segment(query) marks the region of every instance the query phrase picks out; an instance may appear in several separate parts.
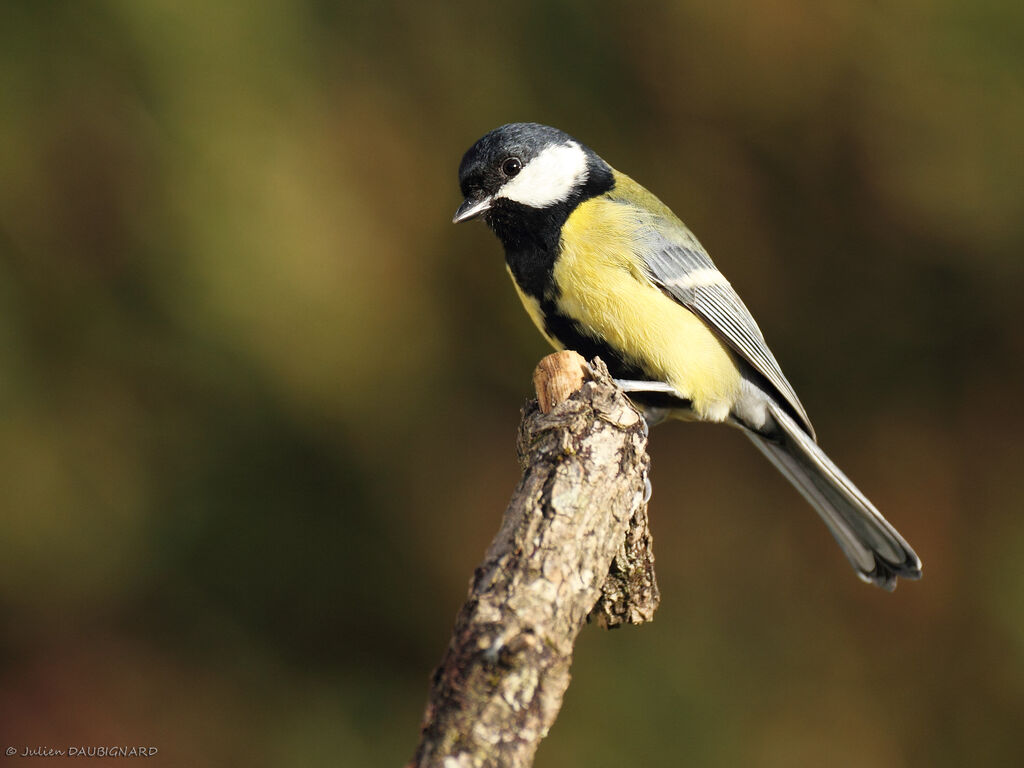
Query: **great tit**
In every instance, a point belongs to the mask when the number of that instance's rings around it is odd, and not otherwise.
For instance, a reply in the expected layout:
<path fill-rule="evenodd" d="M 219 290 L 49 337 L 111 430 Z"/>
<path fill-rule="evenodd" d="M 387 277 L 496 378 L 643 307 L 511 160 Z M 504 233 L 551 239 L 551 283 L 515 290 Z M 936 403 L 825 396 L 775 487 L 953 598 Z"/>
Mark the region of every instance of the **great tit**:
<path fill-rule="evenodd" d="M 892 591 L 898 577 L 916 579 L 921 577 L 921 561 L 903 538 L 818 446 L 810 420 L 746 306 L 691 232 L 658 198 L 627 176 L 615 170 L 588 147 L 558 129 L 534 123 L 515 123 L 501 126 L 482 137 L 464 154 L 458 172 L 463 201 L 454 217 L 454 223 L 482 217 L 504 246 L 508 271 L 522 303 L 539 330 L 556 349 L 573 349 L 588 359 L 598 355 L 652 424 L 667 417 L 725 423 L 739 427 L 816 509 L 861 579 Z"/>

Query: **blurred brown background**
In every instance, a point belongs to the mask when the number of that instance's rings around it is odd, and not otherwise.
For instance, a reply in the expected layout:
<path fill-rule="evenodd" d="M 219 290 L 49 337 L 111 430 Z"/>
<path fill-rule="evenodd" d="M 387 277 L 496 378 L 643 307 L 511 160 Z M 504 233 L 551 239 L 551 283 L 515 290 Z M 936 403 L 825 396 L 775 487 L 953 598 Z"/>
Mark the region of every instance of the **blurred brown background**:
<path fill-rule="evenodd" d="M 539 754 L 538 766 L 944 766 L 1021 764 L 1024 759 L 1024 483 L 1021 292 L 1024 282 L 1024 4 L 1010 0 L 955 0 L 618 3 L 577 0 L 501 4 L 267 0 L 246 3 L 6 0 L 0 11 L 0 747 L 153 744 L 168 766 L 395 766 L 411 756 L 428 685 L 467 585 L 518 477 L 513 439 L 534 364 L 547 351 L 509 287 L 499 244 L 482 225 L 453 227 L 459 157 L 484 132 L 508 120 L 541 120 L 572 133 L 661 196 L 690 224 L 751 307 L 833 456 L 917 548 L 926 577 L 889 595 L 859 583 L 813 511 L 735 431 L 674 423 L 654 431 L 652 520 L 664 603 L 653 626 L 610 632 L 584 630 L 563 713 Z"/>

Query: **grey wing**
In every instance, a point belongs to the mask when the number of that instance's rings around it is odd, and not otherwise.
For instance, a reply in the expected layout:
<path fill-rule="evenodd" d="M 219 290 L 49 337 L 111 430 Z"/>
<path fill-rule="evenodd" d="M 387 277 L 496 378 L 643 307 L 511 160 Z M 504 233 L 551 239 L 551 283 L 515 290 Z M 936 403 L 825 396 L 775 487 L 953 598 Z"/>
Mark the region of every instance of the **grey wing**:
<path fill-rule="evenodd" d="M 670 222 L 659 217 L 655 223 L 669 226 L 647 226 L 642 229 L 643 234 L 637 249 L 647 268 L 649 279 L 675 300 L 695 313 L 758 373 L 763 376 L 791 408 L 812 439 L 815 433 L 806 412 L 765 341 L 763 335 L 744 303 L 714 264 L 697 239 L 678 221 Z"/>

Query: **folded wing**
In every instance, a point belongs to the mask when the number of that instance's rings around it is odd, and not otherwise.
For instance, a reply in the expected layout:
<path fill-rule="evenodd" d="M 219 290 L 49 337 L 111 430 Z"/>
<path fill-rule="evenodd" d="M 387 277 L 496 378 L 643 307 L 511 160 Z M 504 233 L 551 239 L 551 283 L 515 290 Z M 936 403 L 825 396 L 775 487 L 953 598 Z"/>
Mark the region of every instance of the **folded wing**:
<path fill-rule="evenodd" d="M 765 341 L 762 333 L 745 305 L 697 240 L 680 221 L 670 214 L 660 215 L 635 206 L 638 223 L 636 251 L 646 266 L 647 277 L 670 297 L 702 318 L 715 333 L 762 377 L 791 410 L 794 417 L 813 439 L 814 431 L 806 412 Z M 622 199 L 621 204 L 632 205 L 631 201 Z"/>

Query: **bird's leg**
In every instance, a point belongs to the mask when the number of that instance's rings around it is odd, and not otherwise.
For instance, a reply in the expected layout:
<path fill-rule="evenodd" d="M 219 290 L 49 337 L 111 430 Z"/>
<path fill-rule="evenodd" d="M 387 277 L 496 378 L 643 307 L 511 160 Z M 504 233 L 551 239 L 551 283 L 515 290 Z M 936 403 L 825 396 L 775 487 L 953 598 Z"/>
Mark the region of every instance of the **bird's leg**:
<path fill-rule="evenodd" d="M 613 382 L 625 392 L 638 392 L 661 393 L 670 395 L 683 400 L 687 399 L 669 384 L 660 381 L 640 380 L 614 379 Z"/>
<path fill-rule="evenodd" d="M 614 383 L 626 393 L 664 395 L 668 398 L 674 398 L 679 400 L 681 405 L 689 403 L 688 399 L 672 386 L 664 382 L 647 380 L 613 379 Z M 686 411 L 674 405 L 657 405 L 633 400 L 641 412 L 648 428 L 652 427 L 673 415 L 679 416 Z"/>

